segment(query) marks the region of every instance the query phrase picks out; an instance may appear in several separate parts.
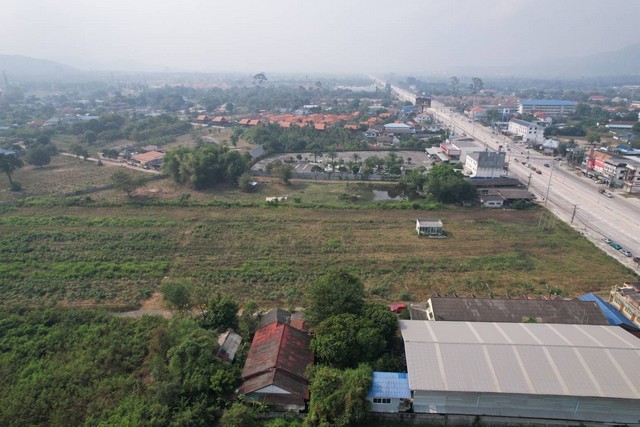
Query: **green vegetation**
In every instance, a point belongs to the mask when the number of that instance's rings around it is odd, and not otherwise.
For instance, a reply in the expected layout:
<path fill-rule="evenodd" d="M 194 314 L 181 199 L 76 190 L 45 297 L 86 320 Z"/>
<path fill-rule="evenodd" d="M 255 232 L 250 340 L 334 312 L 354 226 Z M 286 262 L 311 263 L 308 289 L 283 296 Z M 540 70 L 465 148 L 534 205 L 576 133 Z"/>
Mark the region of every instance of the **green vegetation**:
<path fill-rule="evenodd" d="M 210 425 L 220 417 L 227 400 L 239 381 L 239 367 L 221 361 L 215 356 L 217 349 L 216 336 L 189 319 L 179 318 L 168 322 L 158 317 L 144 317 L 140 320 L 118 318 L 102 312 L 72 309 L 39 309 L 8 312 L 4 309 L 0 315 L 0 424 L 7 426 L 36 425 L 140 425 L 155 426 L 178 425 Z"/>

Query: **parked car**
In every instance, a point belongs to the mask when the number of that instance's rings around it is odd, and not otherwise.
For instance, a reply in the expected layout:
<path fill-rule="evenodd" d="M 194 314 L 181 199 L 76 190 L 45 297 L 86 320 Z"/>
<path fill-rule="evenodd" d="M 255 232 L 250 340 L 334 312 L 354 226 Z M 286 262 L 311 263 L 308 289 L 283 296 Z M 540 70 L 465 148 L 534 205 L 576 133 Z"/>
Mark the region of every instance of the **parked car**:
<path fill-rule="evenodd" d="M 613 198 L 613 194 L 610 192 L 605 192 L 604 195 L 609 198 Z"/>
<path fill-rule="evenodd" d="M 547 163 L 546 162 L 543 166 L 548 168 L 551 166 Z"/>
<path fill-rule="evenodd" d="M 615 249 L 615 250 L 619 250 L 623 247 L 615 242 L 610 242 L 612 243 L 609 243 L 611 247 Z"/>
<path fill-rule="evenodd" d="M 542 174 L 542 171 L 540 169 L 536 169 L 536 173 L 538 174 Z"/>
<path fill-rule="evenodd" d="M 624 248 L 622 248 L 618 250 L 624 255 L 628 257 L 632 257 L 632 253 L 628 250 Z"/>
<path fill-rule="evenodd" d="M 612 240 L 609 238 L 605 236 L 604 238 L 603 236 L 603 241 L 608 244 L 612 243 Z"/>

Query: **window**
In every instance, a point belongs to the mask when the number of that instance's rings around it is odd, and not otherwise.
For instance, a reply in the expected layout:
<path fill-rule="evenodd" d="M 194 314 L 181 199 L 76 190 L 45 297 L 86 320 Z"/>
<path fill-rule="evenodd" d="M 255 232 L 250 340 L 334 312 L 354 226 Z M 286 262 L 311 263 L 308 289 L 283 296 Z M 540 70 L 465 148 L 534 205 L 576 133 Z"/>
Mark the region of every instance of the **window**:
<path fill-rule="evenodd" d="M 391 399 L 389 398 L 374 398 L 373 401 L 373 403 L 380 404 L 389 404 L 391 403 Z"/>

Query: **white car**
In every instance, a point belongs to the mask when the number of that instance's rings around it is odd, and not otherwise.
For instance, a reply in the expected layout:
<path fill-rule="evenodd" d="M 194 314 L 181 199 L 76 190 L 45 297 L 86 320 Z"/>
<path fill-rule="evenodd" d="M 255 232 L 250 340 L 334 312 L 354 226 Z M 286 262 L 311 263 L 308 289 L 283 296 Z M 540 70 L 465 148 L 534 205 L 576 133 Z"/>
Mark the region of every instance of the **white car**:
<path fill-rule="evenodd" d="M 632 253 L 628 250 L 624 248 L 622 248 L 618 250 L 624 255 L 628 257 L 632 257 Z"/>

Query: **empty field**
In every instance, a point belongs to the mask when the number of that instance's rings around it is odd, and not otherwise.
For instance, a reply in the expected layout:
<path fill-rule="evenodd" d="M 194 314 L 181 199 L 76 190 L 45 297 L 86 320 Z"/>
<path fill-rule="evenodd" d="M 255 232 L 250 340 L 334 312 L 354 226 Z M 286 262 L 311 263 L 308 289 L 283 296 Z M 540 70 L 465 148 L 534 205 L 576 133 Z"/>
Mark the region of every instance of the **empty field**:
<path fill-rule="evenodd" d="M 564 296 L 572 296 L 591 291 L 607 292 L 611 286 L 634 278 L 633 274 L 562 223 L 557 223 L 553 231 L 538 229 L 540 211 L 455 210 L 435 212 L 370 209 L 318 209 L 282 208 L 146 207 L 126 206 L 113 208 L 10 208 L 0 215 L 0 292 L 4 303 L 34 303 L 55 302 L 78 304 L 134 305 L 158 289 L 162 280 L 187 279 L 205 286 L 208 290 L 233 295 L 241 301 L 250 298 L 263 302 L 302 303 L 307 285 L 327 269 L 333 267 L 347 268 L 362 278 L 372 299 L 384 301 L 410 300 L 421 301 L 435 293 L 487 296 L 490 288 L 494 295 L 546 295 L 552 291 Z M 450 238 L 439 240 L 417 237 L 414 230 L 416 217 L 442 219 Z"/>

